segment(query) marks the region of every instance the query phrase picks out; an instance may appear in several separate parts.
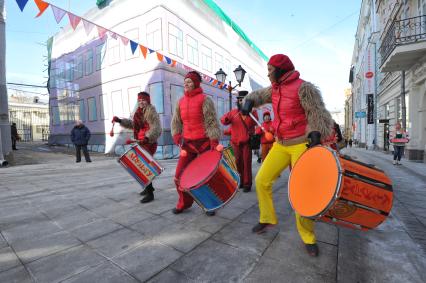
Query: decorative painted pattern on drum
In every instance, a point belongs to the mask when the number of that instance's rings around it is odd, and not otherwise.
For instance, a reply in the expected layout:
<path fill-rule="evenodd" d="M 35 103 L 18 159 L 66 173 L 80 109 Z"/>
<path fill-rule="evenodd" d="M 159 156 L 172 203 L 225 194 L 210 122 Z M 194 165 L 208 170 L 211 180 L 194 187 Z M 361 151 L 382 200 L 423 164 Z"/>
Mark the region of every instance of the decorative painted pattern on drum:
<path fill-rule="evenodd" d="M 214 176 L 205 184 L 195 189 L 192 189 L 188 191 L 197 203 L 203 208 L 208 211 L 217 209 L 221 207 L 226 203 L 233 198 L 237 191 L 236 189 L 239 185 L 239 176 L 236 172 L 232 170 L 230 166 L 226 161 L 222 159 L 216 172 Z"/>
<path fill-rule="evenodd" d="M 233 149 L 231 146 L 229 146 L 223 150 L 223 156 L 228 163 L 231 168 L 235 171 L 238 172 L 238 169 L 237 169 L 235 157 Z"/>
<path fill-rule="evenodd" d="M 161 174 L 164 169 L 144 150 L 138 145 L 134 145 L 119 158 L 118 161 L 129 173 L 137 181 L 144 187 L 146 187 L 157 176 Z"/>

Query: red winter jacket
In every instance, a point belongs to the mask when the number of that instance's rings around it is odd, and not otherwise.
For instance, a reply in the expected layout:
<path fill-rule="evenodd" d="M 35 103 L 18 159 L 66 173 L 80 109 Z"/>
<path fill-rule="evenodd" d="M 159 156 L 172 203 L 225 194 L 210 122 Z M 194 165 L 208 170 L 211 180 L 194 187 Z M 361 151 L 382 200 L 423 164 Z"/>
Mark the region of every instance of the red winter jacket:
<path fill-rule="evenodd" d="M 203 103 L 206 96 L 203 92 L 201 88 L 197 88 L 191 91 L 186 92 L 179 102 L 180 112 L 181 117 L 183 126 L 183 138 L 189 140 L 196 140 L 206 138 L 208 138 L 204 127 L 203 108 Z"/>
<path fill-rule="evenodd" d="M 256 127 L 256 134 L 262 135 L 261 136 L 261 144 L 269 144 L 274 142 L 274 140 L 268 141 L 265 136 L 265 134 L 261 128 L 260 127 Z M 270 134 L 274 134 L 275 131 L 273 127 L 273 122 L 271 121 L 267 122 L 263 122 L 262 125 L 262 126 L 266 131 L 272 133 Z"/>
<path fill-rule="evenodd" d="M 249 140 L 249 134 L 254 134 L 256 122 L 249 116 L 243 116 L 237 109 L 233 109 L 221 117 L 221 123 L 224 125 L 230 125 L 231 137 L 231 142 L 235 144 L 247 143 Z M 252 111 L 253 115 L 258 118 L 257 111 Z M 246 128 L 243 123 L 243 119 L 247 127 L 247 129 Z M 247 132 L 248 128 L 249 132 Z"/>
<path fill-rule="evenodd" d="M 272 88 L 272 103 L 274 114 L 273 124 L 277 137 L 284 140 L 296 138 L 305 135 L 306 129 L 308 123 L 305 112 L 300 103 L 299 94 L 299 89 L 304 81 L 299 78 L 300 74 L 296 71 L 294 71 L 285 76 L 282 77 L 278 83 L 273 83 Z"/>

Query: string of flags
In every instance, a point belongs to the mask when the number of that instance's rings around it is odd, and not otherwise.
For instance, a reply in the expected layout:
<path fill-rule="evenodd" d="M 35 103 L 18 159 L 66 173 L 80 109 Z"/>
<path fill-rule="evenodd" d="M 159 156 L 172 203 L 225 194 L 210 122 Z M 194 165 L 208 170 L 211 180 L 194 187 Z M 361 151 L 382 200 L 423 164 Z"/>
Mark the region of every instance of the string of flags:
<path fill-rule="evenodd" d="M 57 25 L 58 25 L 67 14 L 69 22 L 74 31 L 81 22 L 82 22 L 86 35 L 89 35 L 93 30 L 95 28 L 100 39 L 105 39 L 105 37 L 109 37 L 115 39 L 115 40 L 120 39 L 123 45 L 130 46 L 130 49 L 133 55 L 138 48 L 141 52 L 145 60 L 149 54 L 155 53 L 158 61 L 165 63 L 171 67 L 178 68 L 185 70 L 186 72 L 194 70 L 194 69 L 180 62 L 143 45 L 115 32 L 72 13 L 43 0 L 33 0 L 39 10 L 38 14 L 34 17 L 39 18 L 50 6 Z M 227 89 L 228 85 L 200 72 L 203 81 L 214 87 L 221 89 Z M 22 13 L 29 0 L 15 0 Z"/>

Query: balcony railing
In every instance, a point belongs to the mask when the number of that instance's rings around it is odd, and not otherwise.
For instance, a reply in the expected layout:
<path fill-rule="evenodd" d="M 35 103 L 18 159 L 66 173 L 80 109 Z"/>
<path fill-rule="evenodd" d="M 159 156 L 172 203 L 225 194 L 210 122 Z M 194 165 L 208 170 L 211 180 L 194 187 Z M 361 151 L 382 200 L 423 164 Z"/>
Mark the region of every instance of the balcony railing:
<path fill-rule="evenodd" d="M 425 15 L 415 17 L 402 20 L 394 21 L 389 28 L 385 37 L 379 50 L 382 59 L 381 64 L 382 66 L 389 56 L 397 46 L 412 43 L 414 43 L 426 40 L 426 15 Z"/>

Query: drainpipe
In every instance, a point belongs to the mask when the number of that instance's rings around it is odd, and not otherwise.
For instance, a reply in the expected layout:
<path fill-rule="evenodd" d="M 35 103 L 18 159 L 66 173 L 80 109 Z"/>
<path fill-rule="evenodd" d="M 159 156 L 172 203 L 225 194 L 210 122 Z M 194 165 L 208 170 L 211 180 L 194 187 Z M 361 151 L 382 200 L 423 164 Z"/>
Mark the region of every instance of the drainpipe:
<path fill-rule="evenodd" d="M 11 144 L 10 128 L 8 112 L 8 100 L 6 84 L 5 65 L 5 51 L 6 47 L 5 36 L 5 23 L 6 19 L 5 8 L 5 0 L 0 0 L 0 166 L 6 166 L 8 162 L 4 158 L 8 156 L 10 157 L 12 149 Z"/>
<path fill-rule="evenodd" d="M 406 112 L 405 95 L 405 71 L 404 69 L 401 73 L 401 101 L 402 119 L 402 127 L 405 131 L 406 129 Z"/>

